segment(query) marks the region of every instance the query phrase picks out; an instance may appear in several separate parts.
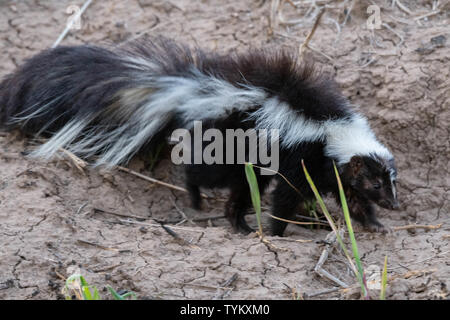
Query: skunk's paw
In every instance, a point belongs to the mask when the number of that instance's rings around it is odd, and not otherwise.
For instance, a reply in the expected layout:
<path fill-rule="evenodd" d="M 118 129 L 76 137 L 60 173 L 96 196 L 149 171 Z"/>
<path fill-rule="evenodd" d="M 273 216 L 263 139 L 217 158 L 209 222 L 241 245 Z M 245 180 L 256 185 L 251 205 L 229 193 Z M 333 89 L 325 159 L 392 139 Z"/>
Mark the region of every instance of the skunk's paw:
<path fill-rule="evenodd" d="M 365 226 L 370 232 L 386 234 L 392 234 L 393 232 L 393 230 L 389 227 L 385 226 L 377 221 L 378 222 L 373 222 Z"/>

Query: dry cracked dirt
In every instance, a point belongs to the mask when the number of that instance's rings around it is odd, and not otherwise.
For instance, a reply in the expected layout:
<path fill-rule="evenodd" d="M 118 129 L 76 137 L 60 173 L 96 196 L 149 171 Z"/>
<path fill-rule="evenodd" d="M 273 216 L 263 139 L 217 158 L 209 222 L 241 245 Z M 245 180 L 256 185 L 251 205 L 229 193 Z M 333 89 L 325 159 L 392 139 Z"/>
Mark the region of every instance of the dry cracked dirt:
<path fill-rule="evenodd" d="M 225 190 L 204 190 L 209 195 L 203 213 L 190 210 L 187 194 L 146 181 L 126 172 L 87 168 L 81 171 L 64 155 L 51 161 L 29 159 L 23 153 L 33 147 L 33 143 L 15 132 L 0 134 L 0 299 L 61 299 L 64 278 L 78 271 L 107 298 L 106 285 L 122 290 L 133 290 L 140 299 L 290 299 L 294 297 L 308 299 L 359 299 L 359 289 L 344 257 L 338 249 L 333 249 L 323 268 L 348 285 L 351 289 L 328 291 L 339 286 L 313 270 L 325 246 L 324 240 L 330 230 L 289 226 L 285 238 L 267 237 L 271 244 L 261 242 L 254 233 L 247 236 L 233 233 L 227 221 L 215 218 L 223 214 Z M 387 235 L 366 232 L 355 224 L 356 237 L 368 280 L 376 279 L 387 255 L 388 259 L 387 299 L 448 299 L 450 287 L 450 142 L 450 4 L 446 1 L 435 1 L 413 0 L 403 2 L 403 9 L 389 1 L 316 1 L 319 6 L 328 6 L 307 50 L 327 72 L 333 73 L 345 93 L 369 119 L 378 136 L 394 153 L 398 167 L 401 210 L 395 212 L 379 209 L 380 221 L 397 231 Z M 82 16 L 80 28 L 69 32 L 61 44 L 78 44 L 85 43 L 126 45 L 126 41 L 144 34 L 168 36 L 189 44 L 223 52 L 265 46 L 298 48 L 312 27 L 317 10 L 308 1 L 295 1 L 295 8 L 287 1 L 266 1 L 111 0 L 94 1 Z M 0 77 L 10 73 L 28 57 L 52 45 L 64 28 L 73 11 L 73 5 L 81 7 L 83 0 L 16 1 L 0 0 Z M 178 186 L 183 186 L 182 170 L 165 157 L 150 173 L 147 160 L 135 159 L 128 166 L 135 171 Z M 380 28 L 371 31 L 367 27 L 367 7 L 372 4 L 381 7 Z M 176 239 L 158 225 L 154 219 L 166 220 L 182 240 Z M 330 208 L 336 218 L 341 216 L 338 206 L 330 202 Z M 197 222 L 183 221 L 184 214 L 190 219 L 214 218 Z M 371 294 L 376 298 L 378 290 L 374 281 Z M 270 205 L 270 197 L 264 197 L 265 208 Z M 257 226 L 254 217 L 249 216 L 250 225 Z M 268 231 L 268 222 L 266 217 L 262 226 Z M 413 228 L 397 228 L 416 224 Z M 231 289 L 220 289 L 224 284 Z"/>

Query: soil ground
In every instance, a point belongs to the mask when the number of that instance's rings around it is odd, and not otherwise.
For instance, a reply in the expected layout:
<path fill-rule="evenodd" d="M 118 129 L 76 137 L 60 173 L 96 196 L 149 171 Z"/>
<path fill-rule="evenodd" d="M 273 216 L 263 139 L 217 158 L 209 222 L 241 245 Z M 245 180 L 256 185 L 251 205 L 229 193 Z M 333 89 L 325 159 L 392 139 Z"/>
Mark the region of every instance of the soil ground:
<path fill-rule="evenodd" d="M 181 221 L 184 214 L 192 219 L 222 215 L 226 191 L 204 190 L 210 196 L 202 213 L 191 210 L 185 193 L 150 183 L 125 172 L 90 169 L 80 172 L 71 161 L 62 157 L 49 162 L 26 158 L 22 152 L 31 148 L 30 142 L 15 132 L 0 134 L 0 299 L 62 299 L 63 278 L 78 271 L 92 284 L 103 290 L 106 285 L 136 292 L 139 298 L 184 299 L 210 299 L 217 296 L 232 299 L 292 299 L 294 290 L 304 299 L 359 299 L 359 288 L 323 293 L 337 285 L 313 271 L 325 245 L 323 241 L 330 231 L 289 225 L 285 238 L 267 237 L 273 246 L 262 243 L 253 233 L 247 236 L 233 233 L 227 221 L 216 219 L 194 224 L 185 222 L 173 228 L 190 246 L 177 241 L 153 220 Z M 359 1 L 351 8 L 352 1 L 316 1 L 318 5 L 328 4 L 328 9 L 310 43 L 312 54 L 325 71 L 333 73 L 345 93 L 369 119 L 380 140 L 393 151 L 398 165 L 401 211 L 378 210 L 382 222 L 392 228 L 413 224 L 439 226 L 435 229 L 416 228 L 401 230 L 385 235 L 367 232 L 355 225 L 360 254 L 369 279 L 376 279 L 385 257 L 389 257 L 387 299 L 448 299 L 450 287 L 450 126 L 450 4 L 444 0 L 434 9 L 433 1 L 403 1 L 403 8 L 391 5 L 392 1 Z M 281 15 L 271 15 L 273 1 L 212 0 L 130 1 L 109 0 L 93 2 L 83 15 L 80 28 L 69 33 L 61 44 L 92 43 L 126 45 L 126 41 L 143 34 L 168 36 L 189 44 L 223 52 L 266 46 L 298 48 L 311 29 L 317 13 L 307 1 L 293 1 L 299 5 L 295 9 L 286 1 L 280 7 Z M 0 1 L 0 77 L 10 73 L 28 57 L 52 45 L 65 26 L 71 14 L 66 10 L 72 5 L 82 6 L 83 1 L 35 1 Z M 135 159 L 128 165 L 131 169 L 175 185 L 183 186 L 182 170 L 164 158 L 151 173 L 141 159 Z M 342 254 L 335 248 L 322 268 L 351 286 L 355 286 L 355 280 Z M 366 28 L 367 6 L 375 2 L 381 9 L 381 27 L 372 31 Z M 234 290 L 217 289 L 236 273 L 238 278 L 230 285 Z M 336 218 L 341 215 L 337 205 L 330 204 Z M 143 217 L 138 219 L 122 217 L 116 214 Z M 249 216 L 250 225 L 257 226 L 254 217 Z M 265 196 L 265 207 L 270 206 L 270 197 Z M 372 286 L 374 298 L 378 293 L 376 286 Z M 265 218 L 264 229 L 268 231 L 268 222 Z"/>

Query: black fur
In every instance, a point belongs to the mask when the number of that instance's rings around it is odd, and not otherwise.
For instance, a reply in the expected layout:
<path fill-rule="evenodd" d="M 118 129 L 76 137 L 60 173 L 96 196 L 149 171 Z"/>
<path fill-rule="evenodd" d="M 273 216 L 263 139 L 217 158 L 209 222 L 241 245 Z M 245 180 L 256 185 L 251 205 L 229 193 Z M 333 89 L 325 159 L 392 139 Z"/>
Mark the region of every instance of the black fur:
<path fill-rule="evenodd" d="M 61 47 L 44 51 L 29 60 L 13 74 L 7 76 L 0 85 L 0 125 L 9 130 L 19 126 L 26 132 L 32 134 L 40 133 L 51 136 L 71 121 L 81 121 L 99 113 L 118 101 L 118 93 L 128 89 L 145 88 L 149 86 L 147 75 L 195 78 L 197 73 L 225 80 L 237 88 L 244 88 L 248 85 L 264 90 L 268 95 L 287 103 L 295 112 L 313 120 L 347 119 L 353 115 L 353 111 L 333 80 L 316 71 L 312 63 L 306 61 L 299 66 L 295 55 L 279 50 L 253 50 L 246 54 L 221 55 L 200 50 L 193 50 L 169 40 L 161 39 L 153 41 L 147 40 L 133 43 L 126 49 L 108 49 L 87 45 L 75 47 Z M 319 190 L 324 194 L 331 193 L 337 197 L 337 186 L 333 168 L 333 159 L 325 155 L 323 141 L 299 142 L 295 147 L 280 147 L 280 171 L 300 192 L 296 191 L 277 175 L 278 182 L 273 194 L 273 215 L 287 219 L 291 218 L 300 203 L 314 198 L 303 174 L 300 160 L 304 159 L 306 166 Z M 338 167 L 349 198 L 349 204 L 354 218 L 373 230 L 380 230 L 383 226 L 376 220 L 373 208 L 369 202 L 392 208 L 396 200 L 389 196 L 390 188 L 389 172 L 395 171 L 395 164 L 372 157 L 363 157 Z M 211 165 L 201 164 L 197 165 L 186 165 L 186 184 L 194 207 L 201 207 L 200 187 L 230 188 L 231 194 L 226 207 L 226 215 L 235 229 L 245 232 L 251 231 L 244 218 L 251 204 L 243 165 Z M 231 128 L 252 129 L 256 124 L 247 118 L 248 114 L 262 106 L 255 105 L 245 111 L 233 110 L 220 119 L 203 119 L 203 129 L 216 128 L 222 131 Z M 122 126 L 124 120 L 108 117 L 94 120 L 81 134 L 80 139 L 94 129 L 105 135 Z M 168 114 L 168 120 L 161 125 L 157 134 L 142 148 L 158 144 L 185 120 L 176 114 Z M 265 190 L 273 176 L 261 175 L 256 169 L 261 195 Z M 272 219 L 272 232 L 276 235 L 282 235 L 286 226 L 285 222 Z M 381 178 L 382 188 L 371 188 L 367 186 L 368 182 Z M 30 117 L 41 106 L 53 101 L 52 107 Z M 141 108 L 141 102 L 133 106 L 120 104 L 120 108 Z M 208 93 L 201 90 L 196 94 L 201 95 Z M 132 63 L 126 57 L 133 57 Z M 147 61 L 148 65 L 138 62 Z"/>
<path fill-rule="evenodd" d="M 33 106 L 37 103 L 44 104 L 54 99 L 59 98 L 49 111 L 39 115 L 24 123 L 18 123 L 25 132 L 33 134 L 37 132 L 52 133 L 59 129 L 73 118 L 85 116 L 87 112 L 94 113 L 111 103 L 117 90 L 126 87 L 133 86 L 134 81 L 129 73 L 130 69 L 120 63 L 120 56 L 104 48 L 89 46 L 67 47 L 62 46 L 44 51 L 30 59 L 13 74 L 6 77 L 0 88 L 0 104 L 2 108 L 0 115 L 0 123 L 9 127 L 14 127 L 10 120 L 16 116 L 25 116 L 35 111 Z M 110 82 L 111 78 L 117 80 Z"/>

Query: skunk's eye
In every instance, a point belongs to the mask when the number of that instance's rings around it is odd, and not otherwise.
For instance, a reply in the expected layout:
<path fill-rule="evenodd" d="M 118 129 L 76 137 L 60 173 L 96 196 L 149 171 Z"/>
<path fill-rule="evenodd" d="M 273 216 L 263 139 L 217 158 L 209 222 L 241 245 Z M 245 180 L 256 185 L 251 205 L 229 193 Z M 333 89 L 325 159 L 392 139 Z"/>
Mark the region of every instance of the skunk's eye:
<path fill-rule="evenodd" d="M 381 184 L 379 183 L 374 183 L 373 186 L 374 189 L 380 189 L 381 188 Z"/>

